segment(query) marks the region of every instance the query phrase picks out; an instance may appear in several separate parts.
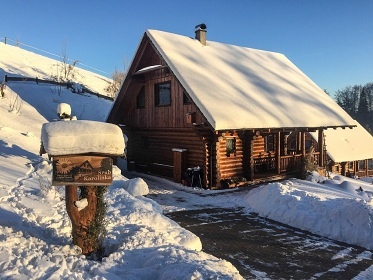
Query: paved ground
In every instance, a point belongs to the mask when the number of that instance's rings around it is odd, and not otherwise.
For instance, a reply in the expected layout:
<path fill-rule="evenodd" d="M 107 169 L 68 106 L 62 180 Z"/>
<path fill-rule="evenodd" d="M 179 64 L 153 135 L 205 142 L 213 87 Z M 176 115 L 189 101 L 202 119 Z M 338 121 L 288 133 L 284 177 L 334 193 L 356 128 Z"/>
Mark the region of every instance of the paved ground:
<path fill-rule="evenodd" d="M 359 247 L 337 242 L 270 221 L 252 214 L 245 214 L 239 209 L 207 209 L 203 210 L 183 211 L 166 214 L 172 219 L 176 221 L 182 226 L 199 236 L 202 242 L 204 251 L 220 258 L 230 261 L 240 272 L 245 279 L 351 279 L 372 265 L 372 252 Z"/>
<path fill-rule="evenodd" d="M 172 185 L 168 186 L 168 182 L 156 177 L 142 175 L 134 173 L 123 174 L 128 178 L 141 177 L 149 184 L 150 192 L 148 197 L 155 200 L 167 210 L 166 215 L 177 222 L 183 227 L 199 236 L 203 245 L 203 251 L 231 262 L 245 279 L 353 279 L 358 280 L 373 279 L 373 252 L 360 247 L 353 246 L 301 231 L 267 219 L 261 218 L 254 214 L 248 214 L 237 208 L 214 208 L 209 202 L 209 198 L 226 194 L 219 193 L 206 195 L 176 190 Z M 177 209 L 186 209 L 192 205 L 201 210 L 178 211 Z M 177 205 L 176 209 L 171 205 Z"/>

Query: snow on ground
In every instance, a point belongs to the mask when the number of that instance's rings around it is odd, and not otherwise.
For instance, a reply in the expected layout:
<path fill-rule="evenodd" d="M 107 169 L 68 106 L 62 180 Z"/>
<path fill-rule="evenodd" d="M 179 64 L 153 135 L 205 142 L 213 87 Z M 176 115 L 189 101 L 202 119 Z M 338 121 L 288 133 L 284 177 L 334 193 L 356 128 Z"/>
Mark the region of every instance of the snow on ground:
<path fill-rule="evenodd" d="M 33 82 L 9 82 L 6 90 L 12 92 L 13 90 L 13 95 L 7 95 L 10 99 L 7 101 L 9 105 L 13 103 L 17 97 L 16 93 L 22 97 L 23 103 L 27 103 L 33 107 L 48 121 L 58 120 L 57 108 L 60 103 L 66 103 L 70 105 L 72 110 L 71 114 L 79 120 L 86 120 L 101 121 L 105 120 L 108 113 L 111 107 L 112 103 L 111 101 L 100 98 L 96 96 L 88 95 L 86 96 L 78 94 L 72 93 L 70 89 L 60 88 L 57 86 L 46 84 L 37 84 Z M 20 103 L 21 109 L 24 106 Z M 14 106 L 16 110 L 19 106 Z M 20 114 L 24 114 L 22 109 Z"/>
<path fill-rule="evenodd" d="M 64 187 L 51 186 L 52 163 L 45 157 L 39 157 L 40 136 L 42 124 L 57 118 L 56 109 L 61 102 L 70 104 L 74 115 L 83 120 L 104 121 L 112 103 L 96 97 L 76 95 L 65 89 L 56 92 L 50 86 L 27 83 L 9 83 L 5 90 L 5 96 L 0 101 L 0 279 L 197 279 L 242 279 L 237 269 L 228 262 L 203 252 L 203 245 L 198 237 L 163 215 L 162 212 L 221 207 L 244 207 L 249 212 L 255 212 L 262 216 L 330 238 L 372 249 L 373 225 L 372 203 L 373 187 L 371 178 L 350 179 L 335 175 L 330 179 L 313 176 L 307 181 L 295 179 L 263 185 L 253 189 L 228 190 L 224 195 L 216 196 L 214 191 L 189 188 L 166 180 L 147 176 L 148 186 L 142 179 L 136 178 L 129 180 L 121 175 L 119 169 L 114 166 L 114 180 L 106 196 L 109 207 L 107 215 L 108 223 L 105 242 L 106 256 L 101 262 L 88 259 L 80 254 L 80 250 L 71 244 L 71 224 L 66 211 L 64 199 Z M 372 271 L 372 267 L 359 276 L 364 277 Z"/>
<path fill-rule="evenodd" d="M 0 42 L 0 76 L 2 81 L 5 74 L 9 76 L 18 76 L 51 80 L 51 77 L 60 75 L 64 70 L 63 61 L 67 61 L 72 64 L 72 61 L 69 61 L 68 53 L 60 55 L 64 57 L 53 59 L 25 50 L 20 47 L 14 46 Z M 105 88 L 110 84 L 111 79 L 95 73 L 79 68 L 79 60 L 75 69 L 74 82 L 85 85 L 85 86 L 94 91 L 103 94 L 105 93 Z"/>
<path fill-rule="evenodd" d="M 260 214 L 260 215 L 285 224 L 323 236 L 350 244 L 354 244 L 372 250 L 373 246 L 373 209 L 372 201 L 373 187 L 372 183 L 367 183 L 360 180 L 349 179 L 336 175 L 332 175 L 332 179 L 323 178 L 321 182 L 309 182 L 296 179 L 283 182 L 265 185 L 253 190 L 245 196 L 245 200 L 249 208 L 249 210 Z M 317 178 L 317 175 L 311 179 Z"/>
<path fill-rule="evenodd" d="M 164 212 L 169 212 L 219 207 L 225 208 L 234 207 L 244 207 L 246 212 L 254 212 L 264 217 L 304 230 L 339 241 L 360 246 L 373 251 L 373 189 L 372 178 L 353 179 L 334 174 L 329 175 L 332 178 L 322 177 L 315 172 L 309 176 L 308 180 L 293 179 L 280 182 L 265 184 L 255 188 L 229 190 L 223 195 L 215 196 L 213 191 L 189 188 L 178 184 L 163 183 L 164 179 L 156 179 L 153 184 L 151 176 L 141 175 L 147 179 L 151 187 L 150 195 L 162 205 Z M 157 198 L 162 193 L 170 195 Z"/>
<path fill-rule="evenodd" d="M 240 279 L 239 272 L 228 262 L 204 253 L 200 239 L 162 214 L 161 207 L 154 201 L 141 196 L 145 191 L 141 180 L 129 180 L 121 175 L 119 169 L 115 168 L 114 181 L 107 194 L 107 200 L 109 207 L 107 215 L 108 223 L 105 245 L 107 257 L 100 262 L 89 260 L 80 255 L 80 249 L 71 245 L 71 226 L 64 202 L 64 187 L 51 186 L 52 165 L 45 157 L 39 157 L 40 133 L 42 124 L 48 122 L 31 106 L 25 102 L 19 112 L 9 111 L 8 104 L 12 91 L 7 87 L 5 97 L 0 100 L 0 136 L 2 140 L 0 148 L 0 217 L 0 279 L 120 279 L 124 277 L 128 279 L 197 279 L 212 278 Z"/>

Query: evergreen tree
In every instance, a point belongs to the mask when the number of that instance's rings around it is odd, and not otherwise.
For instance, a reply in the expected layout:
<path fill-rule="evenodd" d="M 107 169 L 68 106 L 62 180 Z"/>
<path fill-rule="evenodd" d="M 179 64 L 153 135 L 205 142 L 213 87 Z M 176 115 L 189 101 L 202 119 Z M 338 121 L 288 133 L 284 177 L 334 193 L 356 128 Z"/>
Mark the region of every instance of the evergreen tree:
<path fill-rule="evenodd" d="M 358 110 L 356 115 L 356 119 L 360 124 L 366 128 L 369 127 L 369 120 L 370 110 L 368 100 L 368 94 L 367 92 L 368 90 L 365 86 L 361 88 L 359 100 Z"/>
<path fill-rule="evenodd" d="M 367 116 L 368 120 L 367 121 L 367 129 L 372 135 L 373 133 L 373 83 L 368 83 L 364 86 L 365 90 L 367 99 L 368 107 L 369 112 Z"/>

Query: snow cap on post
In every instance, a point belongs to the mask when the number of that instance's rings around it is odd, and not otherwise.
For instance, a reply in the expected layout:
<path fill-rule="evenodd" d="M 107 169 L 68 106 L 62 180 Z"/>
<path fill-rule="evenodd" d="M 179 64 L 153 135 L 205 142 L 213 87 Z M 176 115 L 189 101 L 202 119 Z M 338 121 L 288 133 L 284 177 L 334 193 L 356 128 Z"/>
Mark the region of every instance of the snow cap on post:
<path fill-rule="evenodd" d="M 70 122 L 58 122 L 44 123 L 42 127 L 41 138 L 45 150 L 50 156 L 71 155 L 93 153 L 116 156 L 120 156 L 124 154 L 125 145 L 122 131 L 118 126 L 113 124 L 94 121 L 82 120 L 78 120 Z"/>
<path fill-rule="evenodd" d="M 69 104 L 65 103 L 59 103 L 57 107 L 57 114 L 60 119 L 70 119 L 71 117 L 71 106 Z"/>

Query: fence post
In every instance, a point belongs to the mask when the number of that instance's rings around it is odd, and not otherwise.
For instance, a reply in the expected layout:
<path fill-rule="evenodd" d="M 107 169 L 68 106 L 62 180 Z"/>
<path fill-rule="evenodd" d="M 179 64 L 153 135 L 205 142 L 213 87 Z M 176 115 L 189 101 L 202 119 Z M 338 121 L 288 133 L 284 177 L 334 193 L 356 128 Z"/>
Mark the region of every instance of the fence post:
<path fill-rule="evenodd" d="M 5 96 L 4 91 L 6 80 L 5 81 L 6 74 L 0 86 L 0 91 L 1 97 L 4 97 Z"/>
<path fill-rule="evenodd" d="M 4 82 L 3 82 L 0 87 L 0 91 L 1 97 L 4 97 L 4 90 L 3 92 L 4 86 Z"/>

